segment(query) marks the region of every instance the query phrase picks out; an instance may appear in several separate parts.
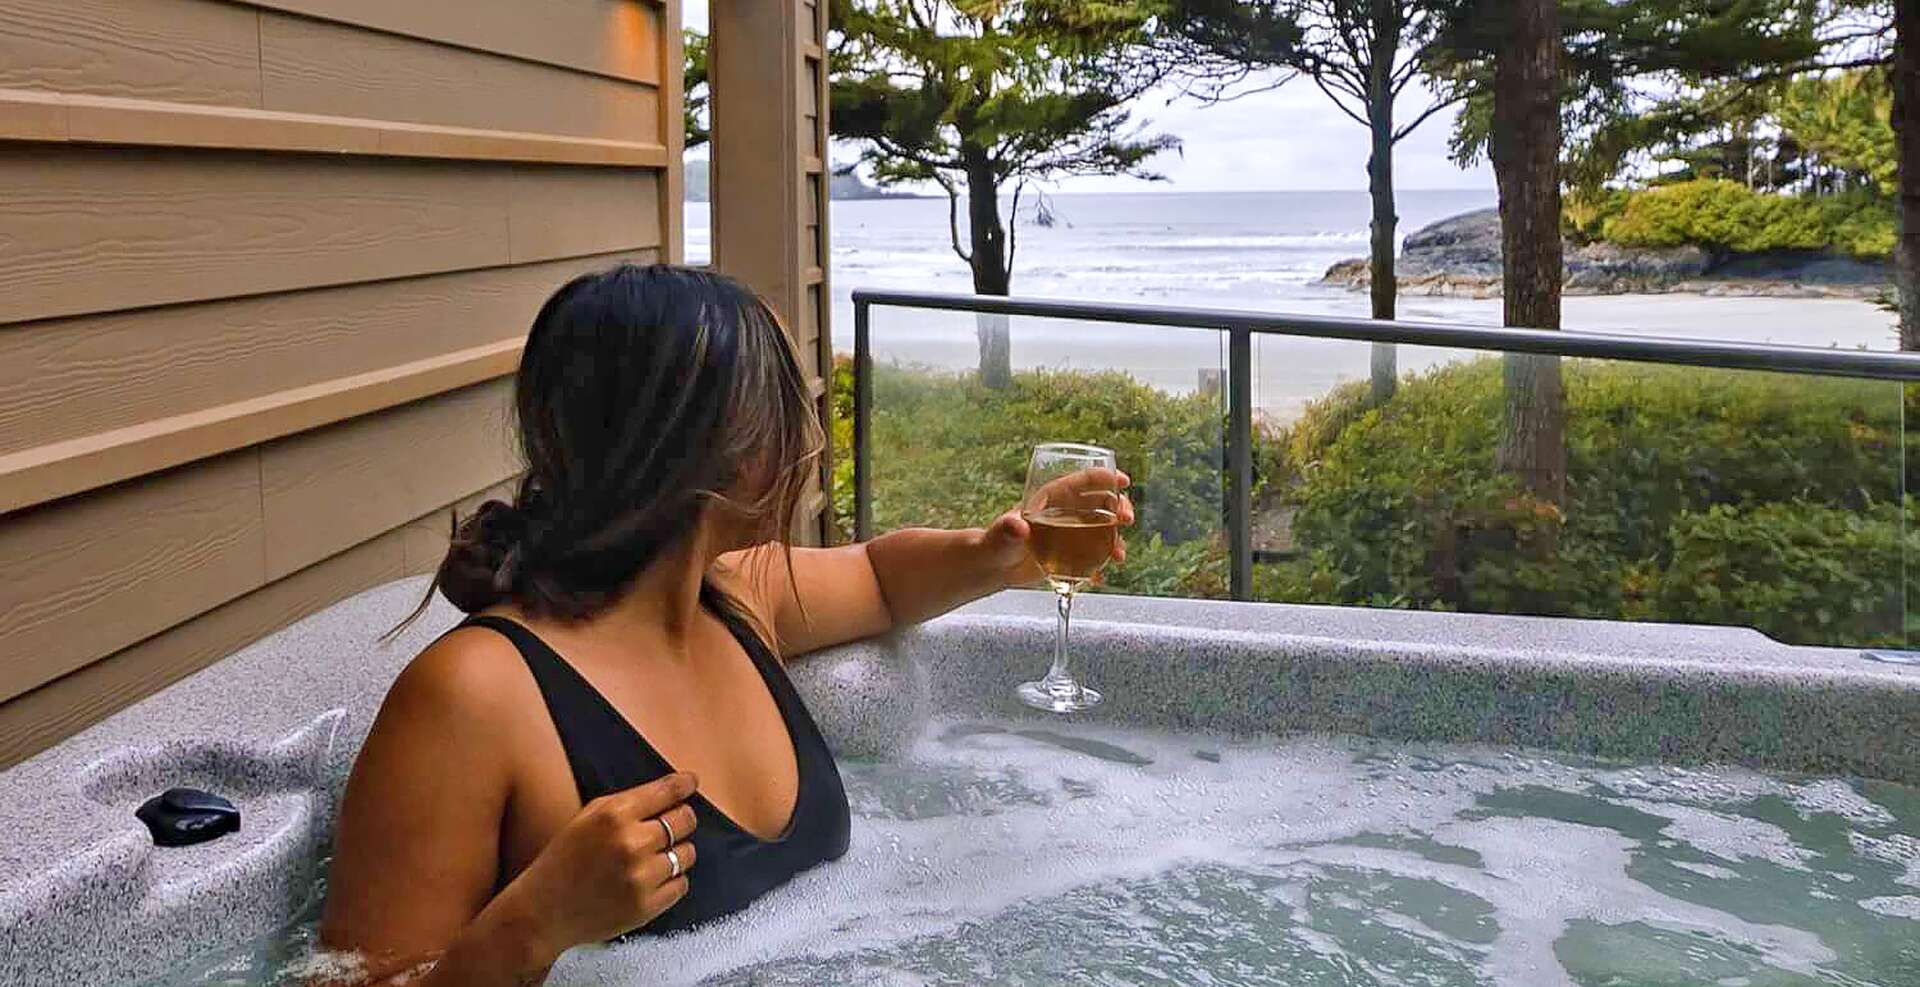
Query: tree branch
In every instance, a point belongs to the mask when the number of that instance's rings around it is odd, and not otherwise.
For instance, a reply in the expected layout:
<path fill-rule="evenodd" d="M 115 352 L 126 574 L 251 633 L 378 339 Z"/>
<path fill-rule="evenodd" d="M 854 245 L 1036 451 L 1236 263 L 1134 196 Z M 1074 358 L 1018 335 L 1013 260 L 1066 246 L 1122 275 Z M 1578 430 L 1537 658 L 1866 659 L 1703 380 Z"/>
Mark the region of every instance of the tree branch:
<path fill-rule="evenodd" d="M 1396 130 L 1391 138 L 1394 142 L 1398 142 L 1435 114 L 1465 100 L 1465 95 L 1457 95 L 1446 99 L 1438 100 L 1412 120 Z"/>
<path fill-rule="evenodd" d="M 1328 87 L 1326 80 L 1321 74 L 1308 73 L 1315 83 L 1329 98 L 1340 111 L 1364 127 L 1371 127 L 1369 121 L 1349 108 L 1341 97 Z"/>
<path fill-rule="evenodd" d="M 958 194 L 952 182 L 943 176 L 936 175 L 934 180 L 943 187 L 949 197 L 949 214 L 950 240 L 952 248 L 962 261 L 970 265 L 973 259 L 972 254 L 961 247 L 957 229 L 957 206 Z"/>
<path fill-rule="evenodd" d="M 930 169 L 956 169 L 962 166 L 958 159 L 940 159 L 905 147 L 884 134 L 868 138 L 886 154 L 921 165 Z"/>
<path fill-rule="evenodd" d="M 1007 224 L 1008 245 L 1006 267 L 1010 272 L 1013 268 L 1017 247 L 1018 209 L 1021 195 L 1028 181 L 1023 178 L 1016 186 L 1012 196 L 1010 210 Z"/>

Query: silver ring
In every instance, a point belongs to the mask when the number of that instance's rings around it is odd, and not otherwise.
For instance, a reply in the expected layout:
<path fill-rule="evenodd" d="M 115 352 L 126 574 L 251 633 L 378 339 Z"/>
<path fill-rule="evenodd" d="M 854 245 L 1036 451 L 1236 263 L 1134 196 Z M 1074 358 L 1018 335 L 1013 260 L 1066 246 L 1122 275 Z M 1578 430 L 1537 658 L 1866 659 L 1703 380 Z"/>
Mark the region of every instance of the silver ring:
<path fill-rule="evenodd" d="M 670 847 L 664 852 L 670 866 L 670 880 L 677 878 L 683 873 L 682 865 L 674 849 Z"/>
<path fill-rule="evenodd" d="M 664 814 L 656 818 L 658 822 L 662 825 L 666 835 L 666 840 L 667 846 L 671 847 L 678 842 L 677 837 L 670 823 Z"/>

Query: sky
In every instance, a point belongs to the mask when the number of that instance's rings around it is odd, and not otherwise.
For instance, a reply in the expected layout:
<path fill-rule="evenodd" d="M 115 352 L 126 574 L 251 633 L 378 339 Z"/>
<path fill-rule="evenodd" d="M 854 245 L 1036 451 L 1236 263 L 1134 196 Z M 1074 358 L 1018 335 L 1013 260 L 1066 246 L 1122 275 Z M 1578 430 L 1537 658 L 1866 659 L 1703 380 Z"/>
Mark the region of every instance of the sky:
<path fill-rule="evenodd" d="M 1282 88 L 1214 106 L 1203 106 L 1168 89 L 1151 91 L 1139 100 L 1133 117 L 1147 122 L 1152 133 L 1171 133 L 1183 139 L 1182 152 L 1159 155 L 1150 166 L 1168 179 L 1154 184 L 1127 177 L 1086 177 L 1063 180 L 1054 190 L 1065 193 L 1112 192 L 1365 189 L 1368 136 L 1367 130 L 1341 112 L 1309 80 L 1294 80 Z M 1438 113 L 1397 145 L 1394 177 L 1398 189 L 1493 189 L 1492 171 L 1484 162 L 1469 171 L 1458 168 L 1447 156 L 1454 113 Z M 685 0 L 682 8 L 686 26 L 704 31 L 707 26 L 707 0 Z M 1412 87 L 1403 95 L 1399 115 L 1408 120 L 1428 106 L 1425 92 Z M 836 142 L 833 156 L 840 161 L 852 159 L 858 148 Z"/>

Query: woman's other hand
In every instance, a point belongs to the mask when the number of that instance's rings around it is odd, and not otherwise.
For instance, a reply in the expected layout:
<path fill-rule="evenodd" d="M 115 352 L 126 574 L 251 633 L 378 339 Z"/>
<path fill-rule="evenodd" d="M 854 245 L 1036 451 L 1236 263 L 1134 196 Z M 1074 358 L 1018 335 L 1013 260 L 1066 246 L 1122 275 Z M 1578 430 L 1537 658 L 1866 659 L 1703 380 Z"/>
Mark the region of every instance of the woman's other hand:
<path fill-rule="evenodd" d="M 688 891 L 686 871 L 695 864 L 694 848 L 688 840 L 696 824 L 695 812 L 684 803 L 697 788 L 695 777 L 684 772 L 599 798 L 585 805 L 500 895 L 522 919 L 539 952 L 553 958 L 575 945 L 600 942 L 647 924 L 678 902 Z M 670 848 L 680 864 L 677 874 L 669 857 L 668 826 L 674 841 Z"/>

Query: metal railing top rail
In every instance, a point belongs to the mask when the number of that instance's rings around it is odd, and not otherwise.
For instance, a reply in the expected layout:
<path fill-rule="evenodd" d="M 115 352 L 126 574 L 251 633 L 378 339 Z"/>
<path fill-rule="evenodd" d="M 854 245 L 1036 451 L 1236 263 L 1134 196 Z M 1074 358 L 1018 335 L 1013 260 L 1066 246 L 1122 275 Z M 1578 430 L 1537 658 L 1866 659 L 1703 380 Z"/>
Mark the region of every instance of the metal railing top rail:
<path fill-rule="evenodd" d="M 858 289 L 851 294 L 856 309 L 875 306 L 931 309 L 1227 331 L 1243 329 L 1254 334 L 1295 336 L 1710 367 L 1920 382 L 1920 353 L 1853 350 L 1576 330 L 1559 331 L 1210 308 L 892 290 Z"/>

